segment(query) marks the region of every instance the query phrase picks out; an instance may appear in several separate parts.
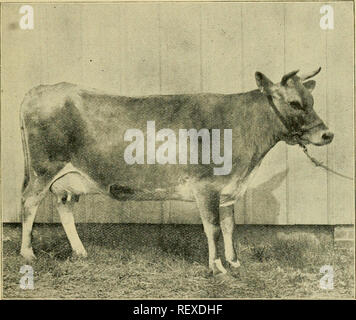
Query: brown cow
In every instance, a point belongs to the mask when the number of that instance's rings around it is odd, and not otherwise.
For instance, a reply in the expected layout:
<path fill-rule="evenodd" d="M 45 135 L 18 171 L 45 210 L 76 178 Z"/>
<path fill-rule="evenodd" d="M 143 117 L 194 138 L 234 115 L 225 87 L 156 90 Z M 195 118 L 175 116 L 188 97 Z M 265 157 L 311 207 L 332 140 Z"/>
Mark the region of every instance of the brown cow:
<path fill-rule="evenodd" d="M 280 83 L 275 84 L 259 71 L 255 74 L 258 90 L 237 94 L 197 94 L 157 95 L 141 97 L 129 97 L 113 95 L 85 89 L 73 84 L 63 83 L 35 87 L 25 96 L 21 111 L 22 135 L 25 157 L 25 176 L 23 188 L 23 228 L 21 253 L 27 260 L 34 257 L 31 241 L 31 232 L 37 208 L 48 190 L 57 197 L 57 209 L 74 253 L 81 256 L 87 255 L 75 227 L 72 211 L 73 204 L 81 194 L 104 193 L 118 200 L 166 200 L 170 199 L 196 201 L 208 241 L 209 253 L 209 266 L 215 274 L 226 272 L 218 257 L 216 243 L 222 229 L 226 259 L 232 267 L 240 266 L 233 244 L 234 212 L 228 209 L 244 192 L 248 182 L 269 150 L 280 140 L 289 144 L 310 143 L 320 146 L 332 142 L 333 135 L 314 111 L 312 93 L 316 82 L 312 80 L 304 81 L 320 72 L 320 68 L 310 74 L 298 77 L 296 71 L 286 74 Z M 131 128 L 145 129 L 148 121 L 155 121 L 156 129 L 169 128 L 176 133 L 183 128 L 232 130 L 231 171 L 228 175 L 214 175 L 214 164 L 127 164 L 123 157 L 127 144 L 124 140 L 125 131 Z"/>

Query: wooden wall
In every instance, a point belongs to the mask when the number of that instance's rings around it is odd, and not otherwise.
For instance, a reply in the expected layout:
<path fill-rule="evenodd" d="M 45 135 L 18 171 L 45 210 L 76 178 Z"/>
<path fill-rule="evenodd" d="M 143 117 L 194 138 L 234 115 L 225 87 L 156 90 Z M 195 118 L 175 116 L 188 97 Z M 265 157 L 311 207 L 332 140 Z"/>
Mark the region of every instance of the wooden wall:
<path fill-rule="evenodd" d="M 256 89 L 254 74 L 258 69 L 277 83 L 285 72 L 297 69 L 306 72 L 321 66 L 323 71 L 317 76 L 317 86 L 314 92 L 315 109 L 335 133 L 334 143 L 324 148 L 310 147 L 311 153 L 332 168 L 350 176 L 354 176 L 353 115 L 353 13 L 352 2 L 332 3 L 335 16 L 335 30 L 322 30 L 319 26 L 321 3 L 161 3 L 87 4 L 34 4 L 35 29 L 25 31 L 18 28 L 20 4 L 6 4 L 2 6 L 2 159 L 3 217 L 4 222 L 20 222 L 19 208 L 20 190 L 23 173 L 23 164 L 18 117 L 20 104 L 26 91 L 37 85 L 65 81 L 127 95 L 208 92 L 231 93 Z M 354 183 L 314 167 L 298 148 L 279 143 L 266 157 L 254 182 L 245 196 L 235 207 L 237 224 L 349 224 L 354 222 Z M 81 198 L 75 214 L 77 222 L 190 223 L 200 223 L 197 209 L 194 203 L 168 202 L 122 203 L 99 196 Z M 55 222 L 59 219 L 54 209 L 53 200 L 49 195 L 42 204 L 36 222 Z"/>

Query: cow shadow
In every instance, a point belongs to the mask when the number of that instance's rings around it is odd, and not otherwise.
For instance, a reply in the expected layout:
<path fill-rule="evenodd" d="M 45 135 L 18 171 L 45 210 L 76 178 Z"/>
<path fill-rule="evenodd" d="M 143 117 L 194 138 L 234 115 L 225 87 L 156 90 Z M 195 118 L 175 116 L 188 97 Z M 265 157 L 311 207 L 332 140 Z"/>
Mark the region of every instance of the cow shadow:
<path fill-rule="evenodd" d="M 255 187 L 249 189 L 245 196 L 246 208 L 244 215 L 244 223 L 263 224 L 279 224 L 279 216 L 281 212 L 281 205 L 284 200 L 278 200 L 274 193 L 282 184 L 285 181 L 288 174 L 288 169 L 286 169 L 274 175 L 269 179 L 263 183 Z"/>
<path fill-rule="evenodd" d="M 242 239 L 255 242 L 256 232 L 250 232 L 249 223 L 265 225 L 270 223 L 271 225 L 280 223 L 280 215 L 283 209 L 281 205 L 284 200 L 279 200 L 274 193 L 285 181 L 288 174 L 288 168 L 268 178 L 268 180 L 257 186 L 249 189 L 245 199 L 241 199 L 240 204 L 245 206 L 245 213 L 235 209 L 235 221 L 245 220 L 242 224 L 237 225 L 234 236 L 236 247 L 239 248 L 239 243 Z M 162 241 L 157 244 L 165 253 L 179 256 L 190 262 L 207 263 L 208 259 L 208 248 L 206 238 L 203 229 L 201 225 L 162 225 Z M 218 247 L 219 252 L 221 252 L 220 256 L 223 256 L 224 249 L 222 236 L 220 236 Z M 243 204 L 243 200 L 249 202 L 248 206 Z"/>

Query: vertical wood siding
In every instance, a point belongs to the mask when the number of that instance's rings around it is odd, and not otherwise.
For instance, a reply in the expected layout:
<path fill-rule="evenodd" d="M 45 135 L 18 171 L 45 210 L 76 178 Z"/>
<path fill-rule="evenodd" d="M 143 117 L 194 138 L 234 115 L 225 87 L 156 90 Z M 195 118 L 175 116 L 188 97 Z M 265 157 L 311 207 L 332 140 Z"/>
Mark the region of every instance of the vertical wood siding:
<path fill-rule="evenodd" d="M 18 117 L 19 107 L 25 93 L 36 85 L 67 81 L 124 95 L 135 95 L 207 92 L 234 93 L 256 89 L 254 74 L 258 69 L 277 83 L 285 72 L 300 68 L 302 73 L 322 66 L 322 72 L 316 77 L 317 85 L 314 94 L 316 111 L 335 133 L 333 144 L 322 148 L 310 147 L 311 153 L 332 168 L 353 177 L 353 38 L 353 14 L 352 3 L 333 3 L 336 29 L 325 31 L 319 27 L 321 3 L 255 3 L 131 3 L 102 5 L 98 4 L 33 4 L 35 15 L 35 29 L 30 31 L 21 31 L 17 27 L 19 4 L 3 4 L 2 111 L 2 156 L 3 222 L 20 222 L 20 190 L 23 174 L 23 164 Z M 253 183 L 243 199 L 235 204 L 236 222 L 242 224 L 347 224 L 354 222 L 354 190 L 352 182 L 314 167 L 297 147 L 279 143 L 266 157 Z M 151 223 L 201 223 L 196 204 L 176 201 L 154 202 L 118 202 L 102 196 L 87 196 L 81 198 L 75 212 L 76 222 Z M 49 194 L 40 206 L 36 222 L 58 222 L 54 200 Z"/>

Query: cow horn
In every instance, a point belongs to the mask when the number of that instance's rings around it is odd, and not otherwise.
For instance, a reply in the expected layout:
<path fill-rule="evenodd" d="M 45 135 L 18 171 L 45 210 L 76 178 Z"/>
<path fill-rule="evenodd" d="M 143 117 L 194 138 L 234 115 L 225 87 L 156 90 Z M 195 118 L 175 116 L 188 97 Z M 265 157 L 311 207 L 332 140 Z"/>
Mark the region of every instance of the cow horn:
<path fill-rule="evenodd" d="M 308 74 L 303 75 L 300 77 L 301 81 L 304 81 L 310 78 L 315 76 L 316 75 L 321 71 L 321 67 L 320 67 L 316 70 L 315 70 L 312 72 Z"/>
<path fill-rule="evenodd" d="M 295 71 L 290 72 L 286 74 L 283 76 L 281 81 L 281 85 L 286 85 L 286 84 L 288 80 L 289 79 L 295 75 L 299 72 L 299 70 L 295 70 Z"/>

